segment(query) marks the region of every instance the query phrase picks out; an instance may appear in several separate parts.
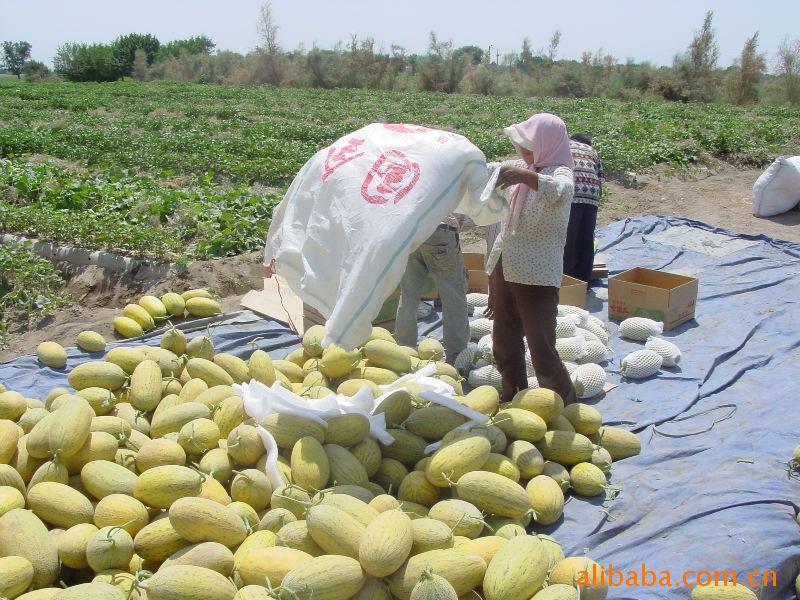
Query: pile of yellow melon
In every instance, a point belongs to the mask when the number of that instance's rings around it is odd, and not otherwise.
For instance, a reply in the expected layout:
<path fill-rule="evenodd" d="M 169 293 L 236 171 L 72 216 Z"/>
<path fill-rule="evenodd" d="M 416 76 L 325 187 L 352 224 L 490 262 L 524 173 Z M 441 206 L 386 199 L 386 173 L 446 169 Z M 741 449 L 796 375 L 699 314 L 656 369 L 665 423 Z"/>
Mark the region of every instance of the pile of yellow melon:
<path fill-rule="evenodd" d="M 565 557 L 557 540 L 536 531 L 561 519 L 566 493 L 591 497 L 607 494 L 606 476 L 613 462 L 640 453 L 639 438 L 622 428 L 603 426 L 600 411 L 586 403 L 564 406 L 560 396 L 547 389 L 524 390 L 504 406 L 494 388 L 484 385 L 465 393 L 458 372 L 444 361 L 441 343 L 427 338 L 416 348 L 398 346 L 389 331 L 379 328 L 355 351 L 323 346 L 324 328 L 315 326 L 305 333 L 302 346 L 279 361 L 260 349 L 250 352 L 247 360 L 215 350 L 211 339 L 201 334 L 189 340 L 178 328 L 166 329 L 158 346 L 133 345 L 111 349 L 102 359 L 69 366 L 66 386 L 35 400 L 0 386 L 0 598 L 31 600 L 104 599 L 305 600 L 485 598 L 489 600 L 602 600 L 608 591 L 602 583 L 579 587 L 580 575 L 595 564 L 585 556 Z M 367 387 L 376 399 L 375 415 L 382 413 L 393 443 L 380 443 L 370 435 L 370 421 L 364 414 L 339 414 L 323 420 L 274 412 L 256 422 L 247 413 L 234 385 L 252 381 L 282 386 L 310 405 L 334 393 L 352 396 Z M 460 413 L 426 400 L 414 383 L 387 395 L 382 387 L 433 364 L 436 378 L 450 385 L 454 400 L 490 418 L 486 424 L 469 423 Z M 269 432 L 279 448 L 280 485 L 273 485 L 265 472 L 268 458 L 258 427 Z M 52 346 L 40 350 L 41 361 L 52 362 Z"/>

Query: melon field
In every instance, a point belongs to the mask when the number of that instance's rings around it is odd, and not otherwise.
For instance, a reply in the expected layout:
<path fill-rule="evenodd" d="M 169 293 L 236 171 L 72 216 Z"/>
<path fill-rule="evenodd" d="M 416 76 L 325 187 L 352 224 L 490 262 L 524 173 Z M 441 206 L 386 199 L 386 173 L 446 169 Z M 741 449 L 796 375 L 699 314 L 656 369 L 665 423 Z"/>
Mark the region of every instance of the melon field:
<path fill-rule="evenodd" d="M 749 211 L 707 203 L 708 190 L 680 187 L 678 177 L 655 189 L 629 185 L 629 174 L 655 168 L 689 174 L 704 164 L 735 164 L 731 174 L 706 186 L 722 194 L 739 194 L 776 155 L 796 149 L 800 134 L 800 110 L 780 107 L 739 108 L 728 105 L 606 101 L 601 99 L 507 98 L 427 93 L 395 93 L 361 90 L 321 90 L 158 82 L 119 82 L 108 84 L 37 84 L 0 77 L 0 232 L 66 246 L 108 251 L 181 266 L 213 258 L 242 256 L 261 249 L 273 210 L 296 172 L 313 153 L 349 132 L 374 121 L 416 123 L 463 133 L 493 160 L 514 152 L 501 129 L 540 110 L 562 115 L 571 130 L 591 133 L 611 179 L 600 215 L 601 223 L 643 212 L 692 215 L 702 220 L 738 217 L 735 225 L 748 231 Z M 19 327 L 70 302 L 51 263 L 8 241 L 0 250 L 4 276 L 0 286 L 0 339 L 12 320 Z M 210 285 L 223 295 L 243 294 L 248 272 L 217 261 L 214 271 L 225 272 L 225 284 L 206 278 L 191 278 L 194 285 Z M 110 298 L 147 290 L 127 283 L 117 293 L 85 296 L 83 307 L 105 306 Z M 790 231 L 780 228 L 769 233 L 792 240 Z"/>
<path fill-rule="evenodd" d="M 274 206 L 297 171 L 312 154 L 347 133 L 375 121 L 415 123 L 463 133 L 492 159 L 514 152 L 501 129 L 538 111 L 551 111 L 563 117 L 571 130 L 592 134 L 608 173 L 620 175 L 661 164 L 686 167 L 714 159 L 749 165 L 765 165 L 800 140 L 800 109 L 736 106 L 595 100 L 529 99 L 419 93 L 407 94 L 357 90 L 322 90 L 202 85 L 184 83 L 34 84 L 8 79 L 0 81 L 0 230 L 95 249 L 108 249 L 170 262 L 238 254 L 260 247 Z"/>

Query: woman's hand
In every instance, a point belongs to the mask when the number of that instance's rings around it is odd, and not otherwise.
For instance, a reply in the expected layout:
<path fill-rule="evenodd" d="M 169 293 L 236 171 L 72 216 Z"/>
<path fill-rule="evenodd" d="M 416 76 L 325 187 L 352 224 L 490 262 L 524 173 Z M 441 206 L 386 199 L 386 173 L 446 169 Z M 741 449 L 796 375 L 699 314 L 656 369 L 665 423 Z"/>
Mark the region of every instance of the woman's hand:
<path fill-rule="evenodd" d="M 509 166 L 502 166 L 497 181 L 497 187 L 501 189 L 505 189 L 511 186 L 522 183 L 534 190 L 538 189 L 538 175 L 536 172 L 517 167 Z"/>

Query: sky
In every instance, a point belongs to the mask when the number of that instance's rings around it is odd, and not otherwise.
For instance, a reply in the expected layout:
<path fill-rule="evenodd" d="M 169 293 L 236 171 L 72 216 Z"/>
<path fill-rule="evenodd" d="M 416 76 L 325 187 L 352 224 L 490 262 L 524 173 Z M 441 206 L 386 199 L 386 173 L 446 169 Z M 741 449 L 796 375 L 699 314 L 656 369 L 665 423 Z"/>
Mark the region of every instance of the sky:
<path fill-rule="evenodd" d="M 455 47 L 474 44 L 501 54 L 518 51 L 526 35 L 534 49 L 545 48 L 552 32 L 557 29 L 563 33 L 558 58 L 579 59 L 583 51 L 602 49 L 622 62 L 629 58 L 669 66 L 675 53 L 685 49 L 707 10 L 713 10 L 720 51 L 720 66 L 729 66 L 738 55 L 747 37 L 758 29 L 761 49 L 772 59 L 781 40 L 788 34 L 798 37 L 797 25 L 800 21 L 800 3 L 796 0 L 777 0 L 766 5 L 738 0 L 606 0 L 578 0 L 555 2 L 523 1 L 479 2 L 472 0 L 407 0 L 398 3 L 375 0 L 272 0 L 273 10 L 279 28 L 278 37 L 283 49 L 314 46 L 331 47 L 338 41 L 349 41 L 351 34 L 374 37 L 377 48 L 388 50 L 393 43 L 404 47 L 410 53 L 426 51 L 431 29 L 442 39 L 452 39 Z M 68 41 L 107 42 L 122 34 L 133 32 L 152 33 L 163 42 L 199 34 L 209 35 L 220 49 L 248 52 L 258 44 L 255 22 L 262 0 L 138 0 L 130 3 L 117 0 L 0 0 L 0 40 L 28 40 L 33 46 L 32 57 L 50 64 L 58 45 Z"/>

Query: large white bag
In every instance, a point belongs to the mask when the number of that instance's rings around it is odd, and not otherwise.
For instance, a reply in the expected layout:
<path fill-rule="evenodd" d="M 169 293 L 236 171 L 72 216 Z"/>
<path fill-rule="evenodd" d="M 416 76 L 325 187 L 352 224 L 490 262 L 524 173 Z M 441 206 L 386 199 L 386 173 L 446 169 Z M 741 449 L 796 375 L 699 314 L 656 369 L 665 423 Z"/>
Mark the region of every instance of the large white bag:
<path fill-rule="evenodd" d="M 753 193 L 753 215 L 763 217 L 774 216 L 788 211 L 795 207 L 800 201 L 800 156 L 789 157 L 781 156 L 773 162 L 754 184 Z"/>
<path fill-rule="evenodd" d="M 327 318 L 325 346 L 331 342 L 352 350 L 371 334 L 371 323 L 385 300 L 396 290 L 405 270 L 409 254 L 422 244 L 451 211 L 466 214 L 479 226 L 499 221 L 508 209 L 504 195 L 483 192 L 490 180 L 484 154 L 463 136 L 413 125 L 371 124 L 339 140 L 310 159 L 299 172 L 273 216 L 265 248 L 265 265 L 274 262 L 275 270 L 301 299 Z"/>

